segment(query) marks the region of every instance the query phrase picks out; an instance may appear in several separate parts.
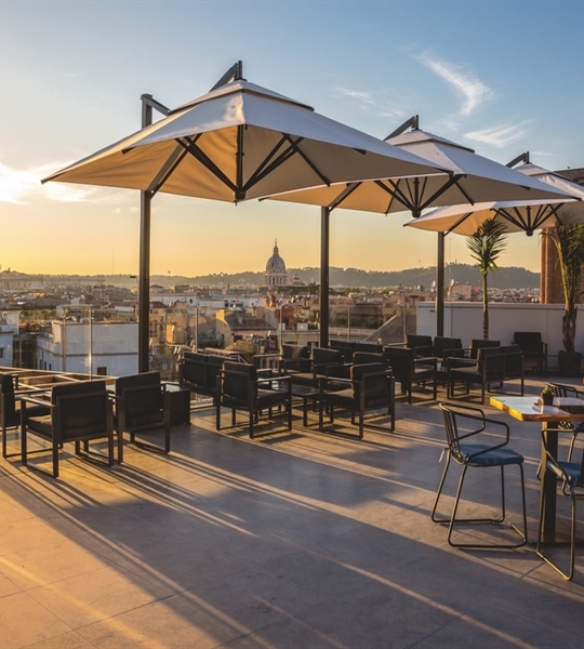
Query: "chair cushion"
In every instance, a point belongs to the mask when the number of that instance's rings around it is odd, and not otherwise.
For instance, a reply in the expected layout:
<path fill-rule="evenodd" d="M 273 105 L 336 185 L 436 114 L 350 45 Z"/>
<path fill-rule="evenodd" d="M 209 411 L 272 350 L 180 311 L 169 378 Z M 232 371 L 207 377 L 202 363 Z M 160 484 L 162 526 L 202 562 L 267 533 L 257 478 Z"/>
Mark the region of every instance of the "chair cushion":
<path fill-rule="evenodd" d="M 293 384 L 301 385 L 312 386 L 316 385 L 316 380 L 314 374 L 311 372 L 295 372 L 290 374 L 291 380 Z"/>
<path fill-rule="evenodd" d="M 272 405 L 276 405 L 281 404 L 287 400 L 288 396 L 288 392 L 280 390 L 269 390 L 259 389 L 256 398 L 256 402 L 259 408 L 263 408 L 268 407 Z"/>
<path fill-rule="evenodd" d="M 29 417 L 41 417 L 46 415 L 50 415 L 51 410 L 49 406 L 32 405 L 27 403 L 26 405 L 27 421 Z M 7 426 L 15 426 L 20 425 L 21 411 L 21 403 L 20 400 L 16 403 L 16 409 L 11 420 L 7 419 L 5 420 Z"/>
<path fill-rule="evenodd" d="M 51 439 L 52 437 L 52 420 L 51 415 L 46 415 L 44 416 L 27 418 L 27 429 L 33 432 L 46 438 Z"/>
<path fill-rule="evenodd" d="M 579 486 L 582 476 L 582 464 L 573 462 L 563 462 L 558 462 L 558 463 L 568 476 L 571 487 Z M 552 471 L 557 477 L 563 479 L 564 477 L 562 473 L 554 463 L 549 460 L 546 465 L 548 470 Z"/>
<path fill-rule="evenodd" d="M 457 459 L 473 466 L 499 466 L 517 464 L 522 464 L 524 461 L 524 457 L 518 453 L 507 447 L 504 447 L 492 450 L 485 450 L 491 448 L 487 445 L 481 444 L 463 444 L 459 444 L 460 454 Z M 478 456 L 469 460 L 472 455 L 481 451 L 486 451 Z"/>
<path fill-rule="evenodd" d="M 331 403 L 335 405 L 344 405 L 350 407 L 358 407 L 358 403 L 355 398 L 354 393 L 352 388 L 346 388 L 341 390 L 334 390 L 326 393 L 326 400 Z"/>

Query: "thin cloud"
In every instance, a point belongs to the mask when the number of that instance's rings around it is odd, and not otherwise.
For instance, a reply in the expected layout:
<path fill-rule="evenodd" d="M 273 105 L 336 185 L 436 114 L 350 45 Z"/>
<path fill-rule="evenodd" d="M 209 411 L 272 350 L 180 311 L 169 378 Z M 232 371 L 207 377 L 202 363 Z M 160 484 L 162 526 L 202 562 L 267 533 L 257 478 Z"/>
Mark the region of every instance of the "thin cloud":
<path fill-rule="evenodd" d="M 402 117 L 408 113 L 402 107 L 398 107 L 397 102 L 388 100 L 383 97 L 384 93 L 374 93 L 369 91 L 355 90 L 344 87 L 337 87 L 336 92 L 345 97 L 355 100 L 361 104 L 362 109 L 373 113 L 378 117 Z"/>
<path fill-rule="evenodd" d="M 526 135 L 530 121 L 524 121 L 515 125 L 501 125 L 470 132 L 464 136 L 468 139 L 485 144 L 497 148 L 502 148 L 522 138 Z"/>
<path fill-rule="evenodd" d="M 0 203 L 25 204 L 33 200 L 46 199 L 63 202 L 79 202 L 87 200 L 91 191 L 74 185 L 54 184 L 41 185 L 41 179 L 56 169 L 67 165 L 57 165 L 43 166 L 26 170 L 13 169 L 0 162 Z"/>
<path fill-rule="evenodd" d="M 472 114 L 476 108 L 486 100 L 492 98 L 494 95 L 493 91 L 474 74 L 470 72 L 462 71 L 461 67 L 450 63 L 431 58 L 426 55 L 421 55 L 417 57 L 419 61 L 451 86 L 454 90 L 462 99 L 460 114 L 464 116 L 468 116 Z"/>

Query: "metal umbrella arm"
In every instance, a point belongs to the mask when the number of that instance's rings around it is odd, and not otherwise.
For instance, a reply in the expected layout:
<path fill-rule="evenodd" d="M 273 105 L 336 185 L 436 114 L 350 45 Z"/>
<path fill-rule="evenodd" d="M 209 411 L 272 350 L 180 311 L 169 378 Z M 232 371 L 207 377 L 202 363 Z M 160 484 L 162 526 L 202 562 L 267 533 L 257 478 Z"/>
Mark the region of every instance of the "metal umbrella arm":
<path fill-rule="evenodd" d="M 317 176 L 321 183 L 330 186 L 332 182 L 318 168 L 303 150 L 299 146 L 305 138 L 299 137 L 295 139 L 287 134 L 283 134 L 281 139 L 253 173 L 247 182 L 243 183 L 243 136 L 244 126 L 238 126 L 238 143 L 236 172 L 237 180 L 235 184 L 204 151 L 197 143 L 202 134 L 191 137 L 182 137 L 175 140 L 178 146 L 169 157 L 167 161 L 159 171 L 147 190 L 153 196 L 159 191 L 187 154 L 191 155 L 218 179 L 225 186 L 233 192 L 235 202 L 245 200 L 248 191 L 267 176 L 295 155 L 299 156 Z M 130 147 L 121 153 L 126 154 L 134 149 Z M 283 151 L 279 151 L 285 143 L 289 144 Z"/>
<path fill-rule="evenodd" d="M 527 206 L 526 209 L 527 214 L 525 218 L 517 207 L 510 210 L 506 208 L 497 209 L 497 214 L 506 219 L 512 224 L 525 231 L 527 236 L 532 236 L 534 231 L 542 227 L 544 222 L 552 216 L 556 218 L 556 223 L 562 223 L 557 211 L 558 205 L 541 205 L 537 206 Z"/>

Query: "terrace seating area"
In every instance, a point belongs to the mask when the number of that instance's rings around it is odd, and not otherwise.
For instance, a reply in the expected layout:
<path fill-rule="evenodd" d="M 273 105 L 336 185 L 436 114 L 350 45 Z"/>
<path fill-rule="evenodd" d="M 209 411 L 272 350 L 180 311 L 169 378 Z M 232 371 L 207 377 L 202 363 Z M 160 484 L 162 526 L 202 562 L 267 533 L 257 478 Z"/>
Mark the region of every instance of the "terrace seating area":
<path fill-rule="evenodd" d="M 0 614 L 3 646 L 11 648 L 185 647 L 238 649 L 274 647 L 502 647 L 581 646 L 581 609 L 584 602 L 584 551 L 576 548 L 574 580 L 566 582 L 527 545 L 516 549 L 467 551 L 449 546 L 447 526 L 433 524 L 431 515 L 444 465 L 445 429 L 439 401 L 446 393 L 439 388 L 437 400 L 395 401 L 395 430 L 370 430 L 359 440 L 349 418 L 335 418 L 334 430 L 318 431 L 318 413 L 309 411 L 307 428 L 295 405 L 291 431 L 263 420 L 256 423 L 257 437 L 250 440 L 247 427 L 216 429 L 213 404 L 192 411 L 191 422 L 171 428 L 171 453 L 153 453 L 138 445 L 125 446 L 124 462 L 109 467 L 63 453 L 58 482 L 13 460 L 0 462 Z M 541 448 L 540 424 L 517 422 L 485 403 L 487 416 L 510 426 L 509 446 L 523 458 L 529 533 L 537 526 L 540 482 L 536 476 Z M 498 513 L 497 466 L 468 472 L 456 520 Z M 457 537 L 470 544 L 513 543 L 518 537 L 509 527 L 457 523 Z M 521 525 L 521 486 L 518 471 L 506 474 L 506 505 L 509 521 Z M 440 507 L 449 517 L 459 476 L 452 465 L 440 496 Z M 526 393 L 537 397 L 544 383 L 530 377 L 525 380 Z M 558 499 L 559 518 L 570 522 L 570 501 Z M 569 562 L 569 547 L 553 548 L 554 560 Z M 561 452 L 568 453 L 571 433 L 561 445 Z"/>

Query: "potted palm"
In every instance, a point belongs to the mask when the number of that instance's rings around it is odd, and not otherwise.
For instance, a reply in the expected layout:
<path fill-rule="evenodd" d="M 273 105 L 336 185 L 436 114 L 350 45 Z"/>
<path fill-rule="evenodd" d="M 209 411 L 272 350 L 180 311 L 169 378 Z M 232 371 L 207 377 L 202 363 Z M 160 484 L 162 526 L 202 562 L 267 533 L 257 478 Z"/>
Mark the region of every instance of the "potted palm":
<path fill-rule="evenodd" d="M 487 278 L 489 273 L 494 271 L 498 268 L 497 263 L 498 258 L 505 248 L 505 226 L 500 222 L 491 218 L 486 220 L 481 224 L 473 235 L 467 238 L 467 246 L 470 251 L 472 258 L 476 261 L 476 265 L 482 277 L 483 305 L 483 337 L 486 341 L 489 337 L 489 324 Z"/>
<path fill-rule="evenodd" d="M 582 353 L 575 351 L 575 341 L 577 310 L 577 302 L 582 293 L 580 289 L 584 260 L 584 224 L 562 224 L 553 229 L 543 231 L 544 236 L 549 236 L 555 244 L 557 250 L 563 289 L 565 310 L 562 320 L 562 333 L 564 350 L 558 353 L 559 370 L 562 375 L 573 376 L 578 376 L 580 372 Z"/>

